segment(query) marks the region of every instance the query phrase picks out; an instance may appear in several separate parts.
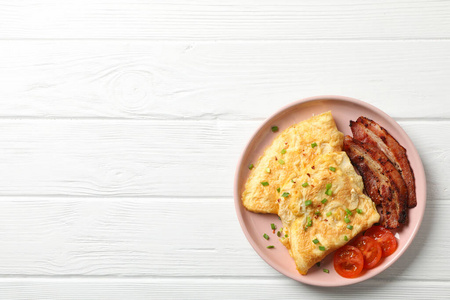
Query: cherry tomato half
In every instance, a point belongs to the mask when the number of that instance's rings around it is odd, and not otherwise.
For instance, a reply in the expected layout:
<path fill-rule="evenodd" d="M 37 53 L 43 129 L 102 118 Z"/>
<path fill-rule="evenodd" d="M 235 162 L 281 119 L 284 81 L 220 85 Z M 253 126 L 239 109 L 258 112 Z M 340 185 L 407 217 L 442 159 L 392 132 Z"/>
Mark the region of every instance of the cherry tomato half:
<path fill-rule="evenodd" d="M 359 249 L 353 246 L 345 245 L 336 251 L 334 257 L 334 267 L 337 273 L 343 277 L 348 278 L 352 278 L 356 277 L 360 274 L 363 269 L 364 263 L 364 259 L 363 255 Z"/>
<path fill-rule="evenodd" d="M 371 237 L 379 243 L 382 249 L 382 257 L 386 257 L 394 253 L 397 248 L 397 241 L 395 237 L 392 233 L 392 232 L 385 228 L 381 226 L 373 226 L 366 231 L 364 235 L 367 236 Z"/>
<path fill-rule="evenodd" d="M 364 269 L 372 269 L 378 264 L 381 259 L 382 253 L 382 249 L 379 243 L 372 238 L 368 236 L 360 236 L 354 241 L 353 245 L 361 251 L 364 257 Z"/>

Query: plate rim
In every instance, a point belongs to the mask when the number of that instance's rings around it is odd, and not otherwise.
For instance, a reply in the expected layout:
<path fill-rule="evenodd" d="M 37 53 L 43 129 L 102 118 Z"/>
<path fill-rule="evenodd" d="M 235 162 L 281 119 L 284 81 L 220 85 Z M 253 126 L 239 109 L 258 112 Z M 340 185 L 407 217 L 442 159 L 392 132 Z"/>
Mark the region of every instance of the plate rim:
<path fill-rule="evenodd" d="M 360 277 L 350 279 L 344 283 L 337 283 L 331 282 L 316 284 L 302 280 L 302 277 L 293 277 L 282 268 L 272 265 L 270 261 L 270 256 L 264 252 L 260 252 L 253 240 L 253 238 L 246 228 L 240 209 L 242 203 L 238 188 L 239 184 L 239 177 L 243 164 L 243 160 L 246 155 L 251 144 L 265 126 L 280 114 L 289 109 L 301 104 L 323 100 L 334 100 L 352 103 L 367 107 L 376 113 L 381 115 L 395 127 L 398 127 L 406 139 L 413 147 L 407 150 L 414 153 L 414 156 L 418 157 L 418 171 L 426 175 L 424 169 L 422 160 L 414 144 L 407 133 L 404 130 L 393 118 L 383 111 L 369 103 L 358 99 L 345 96 L 335 95 L 317 95 L 297 100 L 283 106 L 264 120 L 257 128 L 248 140 L 240 154 L 236 168 L 233 189 L 235 209 L 239 222 L 241 228 L 247 240 L 255 251 L 267 264 L 280 273 L 296 281 L 313 286 L 330 287 L 345 286 L 355 284 L 373 278 L 387 269 L 399 259 L 409 247 L 416 236 L 420 228 L 426 208 L 427 183 L 425 177 L 423 193 L 424 197 L 424 207 L 422 212 L 419 216 L 412 233 L 405 245 L 396 255 L 391 261 L 386 264 L 384 268 L 376 271 L 367 278 Z"/>

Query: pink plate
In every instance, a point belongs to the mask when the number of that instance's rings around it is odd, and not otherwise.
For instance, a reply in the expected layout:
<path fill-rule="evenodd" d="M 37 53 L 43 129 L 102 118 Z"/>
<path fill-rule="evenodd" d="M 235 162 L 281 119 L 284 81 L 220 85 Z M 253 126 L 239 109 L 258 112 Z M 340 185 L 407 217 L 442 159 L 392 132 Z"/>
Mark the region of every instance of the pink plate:
<path fill-rule="evenodd" d="M 419 229 L 425 209 L 426 199 L 426 179 L 422 163 L 418 153 L 412 142 L 403 129 L 389 116 L 377 108 L 360 100 L 339 96 L 316 96 L 297 101 L 281 109 L 265 121 L 251 138 L 239 161 L 235 178 L 234 195 L 236 210 L 240 224 L 248 240 L 257 253 L 270 265 L 281 273 L 293 279 L 307 284 L 321 286 L 341 286 L 353 284 L 373 277 L 389 267 L 404 253 L 413 240 Z M 379 265 L 373 269 L 364 271 L 359 277 L 352 279 L 343 278 L 336 273 L 333 266 L 333 253 L 327 256 L 321 263 L 320 267 L 313 266 L 305 276 L 299 274 L 292 259 L 287 250 L 279 241 L 277 237 L 270 228 L 270 223 L 275 223 L 279 229 L 282 223 L 276 215 L 270 215 L 258 214 L 247 211 L 242 204 L 240 195 L 242 194 L 245 182 L 249 174 L 248 165 L 257 161 L 258 158 L 277 135 L 271 131 L 271 127 L 275 125 L 282 131 L 289 126 L 318 114 L 331 110 L 339 130 L 346 134 L 351 134 L 348 121 L 355 120 L 360 116 L 365 116 L 377 122 L 391 133 L 407 150 L 408 157 L 415 175 L 417 199 L 417 206 L 409 211 L 409 222 L 397 232 L 398 248 L 395 253 L 388 257 Z M 270 240 L 266 240 L 262 237 L 263 233 L 269 234 Z M 267 245 L 275 245 L 274 249 L 267 249 Z M 323 272 L 324 268 L 329 269 L 330 274 Z"/>

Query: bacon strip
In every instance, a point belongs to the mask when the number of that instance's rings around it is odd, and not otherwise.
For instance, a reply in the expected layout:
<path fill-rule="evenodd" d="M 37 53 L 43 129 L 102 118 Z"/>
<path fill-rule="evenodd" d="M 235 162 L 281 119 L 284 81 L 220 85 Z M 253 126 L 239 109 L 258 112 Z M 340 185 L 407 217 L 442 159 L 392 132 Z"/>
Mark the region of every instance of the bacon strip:
<path fill-rule="evenodd" d="M 344 149 L 352 162 L 362 176 L 367 193 L 377 205 L 381 205 L 382 225 L 387 228 L 395 228 L 399 227 L 401 223 L 405 223 L 407 218 L 407 188 L 405 183 L 399 172 L 395 168 L 383 152 L 369 144 L 364 144 L 347 135 L 344 140 Z"/>
<path fill-rule="evenodd" d="M 385 129 L 375 122 L 365 117 L 359 117 L 356 122 L 350 121 L 350 125 L 354 138 L 365 144 L 368 143 L 378 148 L 386 155 L 401 175 L 406 184 L 408 196 L 407 204 L 409 208 L 416 207 L 417 203 L 415 188 L 415 181 L 413 172 L 406 154 L 406 149 L 399 144 L 397 140 L 388 133 Z"/>

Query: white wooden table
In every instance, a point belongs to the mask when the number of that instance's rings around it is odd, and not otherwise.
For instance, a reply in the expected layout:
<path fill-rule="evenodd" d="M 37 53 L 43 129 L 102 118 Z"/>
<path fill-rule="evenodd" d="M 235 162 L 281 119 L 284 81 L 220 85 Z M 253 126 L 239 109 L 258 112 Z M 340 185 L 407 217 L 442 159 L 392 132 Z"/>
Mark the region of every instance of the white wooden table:
<path fill-rule="evenodd" d="M 406 0 L 376 1 L 335 0 L 273 1 L 260 0 L 186 1 L 179 0 L 141 1 L 116 0 L 38 1 L 5 1 L 0 2 L 0 235 L 0 299 L 217 299 L 275 299 L 280 298 L 311 299 L 388 298 L 411 299 L 450 298 L 449 184 L 450 172 L 450 1 Z M 411 137 L 421 156 L 427 173 L 429 193 L 425 218 L 417 237 L 404 256 L 385 272 L 363 283 L 343 288 L 320 288 L 304 285 L 282 276 L 259 258 L 245 238 L 237 221 L 232 194 L 233 177 L 238 158 L 247 140 L 262 121 L 280 107 L 300 98 L 319 94 L 337 94 L 358 98 L 376 106 L 395 118 Z"/>

